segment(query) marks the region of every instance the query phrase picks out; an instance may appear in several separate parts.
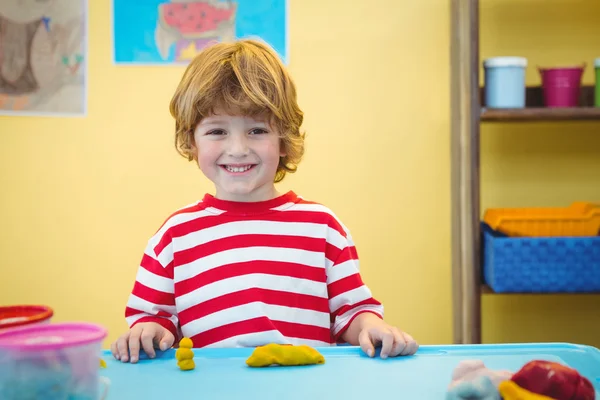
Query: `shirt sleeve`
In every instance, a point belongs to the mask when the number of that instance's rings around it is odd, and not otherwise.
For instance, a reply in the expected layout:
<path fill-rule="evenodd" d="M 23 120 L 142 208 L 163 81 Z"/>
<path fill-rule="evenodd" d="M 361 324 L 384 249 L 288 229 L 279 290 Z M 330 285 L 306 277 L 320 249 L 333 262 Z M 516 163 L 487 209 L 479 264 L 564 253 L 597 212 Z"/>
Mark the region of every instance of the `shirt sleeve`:
<path fill-rule="evenodd" d="M 359 258 L 353 241 L 349 231 L 340 223 L 330 228 L 327 243 L 327 258 L 328 262 L 327 275 L 327 282 L 332 334 L 335 342 L 341 342 L 341 336 L 347 329 L 352 321 L 359 315 L 366 312 L 370 312 L 383 319 L 383 305 L 373 297 L 371 291 L 364 283 L 359 271 Z"/>
<path fill-rule="evenodd" d="M 137 272 L 135 284 L 128 300 L 125 312 L 126 320 L 130 328 L 141 322 L 154 322 L 160 324 L 171 332 L 177 341 L 180 337 L 179 323 L 176 311 L 174 293 L 173 262 L 173 253 L 171 241 L 167 234 L 161 234 L 160 230 L 154 237 L 149 240 Z"/>

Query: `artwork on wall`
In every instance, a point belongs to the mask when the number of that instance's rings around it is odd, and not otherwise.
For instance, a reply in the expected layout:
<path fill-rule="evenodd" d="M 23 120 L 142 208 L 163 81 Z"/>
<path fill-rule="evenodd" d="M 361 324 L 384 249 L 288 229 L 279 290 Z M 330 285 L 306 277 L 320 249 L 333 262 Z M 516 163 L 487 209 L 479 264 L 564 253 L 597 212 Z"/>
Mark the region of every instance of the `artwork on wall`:
<path fill-rule="evenodd" d="M 80 116 L 86 114 L 87 56 L 87 2 L 83 0 L 1 0 L 0 5 L 0 115 L 35 115 Z"/>
<path fill-rule="evenodd" d="M 113 52 L 114 62 L 118 64 L 168 64 L 185 65 L 203 48 L 210 43 L 251 37 L 260 39 L 272 46 L 286 63 L 288 58 L 287 31 L 287 0 L 113 0 Z"/>

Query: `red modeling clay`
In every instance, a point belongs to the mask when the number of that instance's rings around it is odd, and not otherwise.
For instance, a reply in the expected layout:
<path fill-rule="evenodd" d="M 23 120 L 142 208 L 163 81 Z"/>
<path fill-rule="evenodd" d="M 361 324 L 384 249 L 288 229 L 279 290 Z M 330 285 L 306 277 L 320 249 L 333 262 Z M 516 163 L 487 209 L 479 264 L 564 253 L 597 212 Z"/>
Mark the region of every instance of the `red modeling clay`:
<path fill-rule="evenodd" d="M 561 364 L 553 362 L 537 360 L 529 362 L 525 365 L 516 373 L 511 378 L 517 385 L 532 392 L 550 397 L 557 400 L 595 400 L 595 391 L 590 381 L 581 375 L 576 370 Z"/>

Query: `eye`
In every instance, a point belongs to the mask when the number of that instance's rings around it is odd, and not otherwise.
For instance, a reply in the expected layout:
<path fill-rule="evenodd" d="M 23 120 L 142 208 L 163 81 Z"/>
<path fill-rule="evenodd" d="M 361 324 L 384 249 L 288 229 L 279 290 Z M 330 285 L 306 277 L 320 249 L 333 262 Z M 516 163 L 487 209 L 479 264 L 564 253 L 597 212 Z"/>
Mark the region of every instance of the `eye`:
<path fill-rule="evenodd" d="M 263 134 L 268 133 L 265 129 L 261 128 L 255 128 L 250 131 L 250 134 L 255 135 L 259 134 Z"/>
<path fill-rule="evenodd" d="M 216 136 L 220 135 L 224 135 L 225 133 L 226 132 L 220 129 L 215 129 L 210 131 L 209 131 L 205 134 L 208 135 L 216 135 Z"/>

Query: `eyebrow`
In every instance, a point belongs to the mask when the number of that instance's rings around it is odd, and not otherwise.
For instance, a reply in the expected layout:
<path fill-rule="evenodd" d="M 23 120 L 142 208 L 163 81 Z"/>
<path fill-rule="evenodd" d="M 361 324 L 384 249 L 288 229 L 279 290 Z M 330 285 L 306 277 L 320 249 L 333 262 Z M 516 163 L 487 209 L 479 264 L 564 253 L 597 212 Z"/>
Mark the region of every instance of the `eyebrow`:
<path fill-rule="evenodd" d="M 228 122 L 227 119 L 223 119 L 214 117 L 207 117 L 198 124 L 203 126 L 210 125 L 216 125 L 225 124 Z M 254 123 L 258 125 L 264 125 L 265 127 L 269 124 L 265 121 L 255 120 Z"/>
<path fill-rule="evenodd" d="M 204 119 L 199 123 L 202 125 L 209 125 L 222 124 L 226 122 L 226 120 L 220 119 L 219 118 L 211 119 L 211 117 L 209 117 Z"/>

